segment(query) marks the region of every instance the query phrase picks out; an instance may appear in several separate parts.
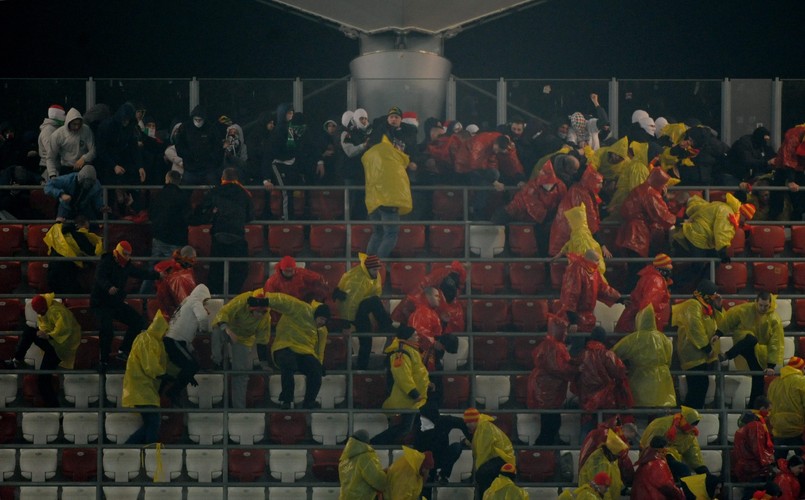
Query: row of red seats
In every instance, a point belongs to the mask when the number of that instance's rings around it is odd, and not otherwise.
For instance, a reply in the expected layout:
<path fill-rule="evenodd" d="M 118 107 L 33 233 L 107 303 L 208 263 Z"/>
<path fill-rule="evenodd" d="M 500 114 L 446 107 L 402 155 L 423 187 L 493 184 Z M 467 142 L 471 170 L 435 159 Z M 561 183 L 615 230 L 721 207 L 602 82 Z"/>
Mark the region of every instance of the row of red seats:
<path fill-rule="evenodd" d="M 772 293 L 779 293 L 785 291 L 789 286 L 789 276 L 794 276 L 791 284 L 796 291 L 805 291 L 805 262 L 793 262 L 790 269 L 788 262 L 732 262 L 728 264 L 720 263 L 716 269 L 716 283 L 721 293 L 732 294 L 738 293 L 750 284 L 755 291 L 766 291 Z M 751 282 L 749 278 L 749 272 L 751 268 Z"/>

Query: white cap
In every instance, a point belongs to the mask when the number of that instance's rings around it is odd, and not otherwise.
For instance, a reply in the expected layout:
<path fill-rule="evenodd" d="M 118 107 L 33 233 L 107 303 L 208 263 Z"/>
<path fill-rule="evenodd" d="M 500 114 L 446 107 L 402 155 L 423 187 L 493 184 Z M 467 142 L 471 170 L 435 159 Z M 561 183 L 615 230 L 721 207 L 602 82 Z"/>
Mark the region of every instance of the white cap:
<path fill-rule="evenodd" d="M 475 124 L 470 124 L 464 129 L 468 132 L 473 135 L 477 134 L 479 131 L 479 127 Z"/>

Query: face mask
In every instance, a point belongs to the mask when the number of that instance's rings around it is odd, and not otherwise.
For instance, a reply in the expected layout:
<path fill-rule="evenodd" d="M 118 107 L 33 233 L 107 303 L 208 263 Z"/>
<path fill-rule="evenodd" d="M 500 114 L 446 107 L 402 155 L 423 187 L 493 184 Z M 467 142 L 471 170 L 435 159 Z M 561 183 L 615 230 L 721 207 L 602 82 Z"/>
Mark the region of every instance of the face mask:
<path fill-rule="evenodd" d="M 546 191 L 549 192 L 554 189 L 555 184 L 544 184 L 540 186 Z"/>
<path fill-rule="evenodd" d="M 203 118 L 195 118 L 194 116 L 193 120 L 194 126 L 197 128 L 201 128 L 204 124 L 205 122 Z"/>

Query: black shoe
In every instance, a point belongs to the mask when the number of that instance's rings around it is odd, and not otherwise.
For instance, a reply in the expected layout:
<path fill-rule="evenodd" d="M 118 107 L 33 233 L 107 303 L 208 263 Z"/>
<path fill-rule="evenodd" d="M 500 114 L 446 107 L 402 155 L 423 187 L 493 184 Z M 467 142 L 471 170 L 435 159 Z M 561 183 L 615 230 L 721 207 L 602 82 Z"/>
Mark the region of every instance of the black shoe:
<path fill-rule="evenodd" d="M 314 409 L 321 408 L 321 404 L 316 401 L 304 401 L 302 407 L 305 409 Z"/>
<path fill-rule="evenodd" d="M 35 368 L 34 366 L 28 363 L 24 360 L 19 360 L 14 358 L 4 362 L 5 368 L 9 369 L 26 370 Z"/>
<path fill-rule="evenodd" d="M 280 408 L 284 410 L 292 409 L 291 408 L 291 402 L 285 401 L 283 402 L 281 402 L 281 404 Z"/>
<path fill-rule="evenodd" d="M 127 363 L 128 357 L 128 353 L 122 351 L 118 351 L 117 355 L 115 357 L 116 360 L 123 363 L 124 365 Z"/>
<path fill-rule="evenodd" d="M 448 477 L 444 476 L 441 476 L 438 478 L 438 482 L 440 485 L 444 485 L 449 484 L 449 481 Z"/>

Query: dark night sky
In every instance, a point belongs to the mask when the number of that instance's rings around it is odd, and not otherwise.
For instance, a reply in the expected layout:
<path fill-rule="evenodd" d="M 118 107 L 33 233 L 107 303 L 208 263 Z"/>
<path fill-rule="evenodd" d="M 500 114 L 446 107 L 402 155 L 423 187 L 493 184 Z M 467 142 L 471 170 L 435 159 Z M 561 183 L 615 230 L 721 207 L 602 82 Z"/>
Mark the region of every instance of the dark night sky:
<path fill-rule="evenodd" d="M 545 4 L 465 30 L 445 43 L 445 55 L 454 63 L 453 73 L 460 77 L 557 78 L 642 78 L 805 77 L 805 44 L 796 41 L 805 15 L 805 2 L 755 1 L 716 1 L 552 0 Z M 0 77 L 191 77 L 340 77 L 349 74 L 348 63 L 358 52 L 358 43 L 343 36 L 337 30 L 251 0 L 49 0 L 0 0 L 0 40 L 4 48 Z"/>

